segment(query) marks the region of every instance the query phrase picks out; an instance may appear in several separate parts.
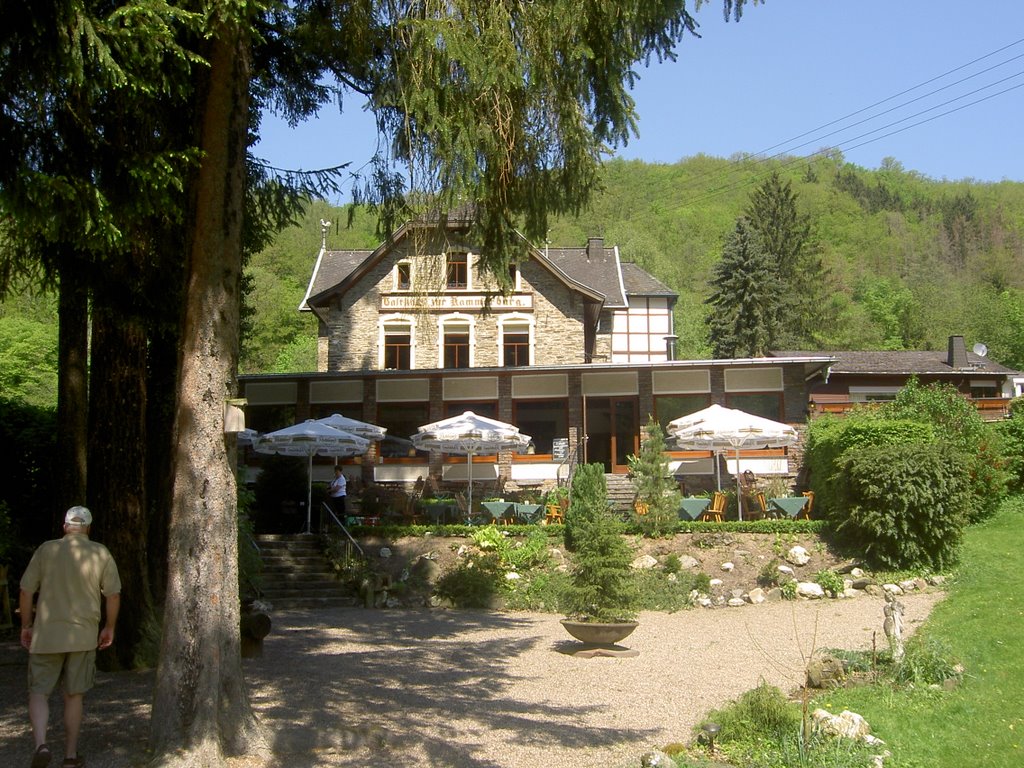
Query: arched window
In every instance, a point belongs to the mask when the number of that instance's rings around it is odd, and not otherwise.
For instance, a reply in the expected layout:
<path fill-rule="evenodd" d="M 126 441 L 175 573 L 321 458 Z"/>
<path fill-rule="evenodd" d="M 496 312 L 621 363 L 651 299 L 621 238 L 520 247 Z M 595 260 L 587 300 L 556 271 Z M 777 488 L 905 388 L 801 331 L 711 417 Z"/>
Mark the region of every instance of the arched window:
<path fill-rule="evenodd" d="M 528 315 L 512 314 L 500 319 L 499 324 L 498 345 L 499 343 L 498 357 L 504 367 L 522 366 L 528 366 L 532 364 L 533 357 L 534 339 L 533 331 L 534 325 L 534 318 Z"/>
<path fill-rule="evenodd" d="M 415 366 L 415 355 L 414 342 L 415 321 L 409 317 L 397 315 L 379 318 L 379 365 L 380 369 L 403 370 L 412 370 Z"/>
<path fill-rule="evenodd" d="M 466 315 L 457 314 L 439 317 L 439 346 L 441 367 L 446 368 L 467 368 L 472 367 L 473 335 L 474 328 L 472 318 Z"/>

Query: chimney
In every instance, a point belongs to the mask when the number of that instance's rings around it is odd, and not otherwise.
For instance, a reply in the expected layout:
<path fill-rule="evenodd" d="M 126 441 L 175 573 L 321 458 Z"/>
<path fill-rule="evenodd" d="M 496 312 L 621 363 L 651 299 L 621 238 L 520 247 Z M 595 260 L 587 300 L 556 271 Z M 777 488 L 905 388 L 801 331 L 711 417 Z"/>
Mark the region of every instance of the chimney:
<path fill-rule="evenodd" d="M 965 344 L 963 336 L 950 336 L 948 342 L 948 347 L 947 364 L 954 369 L 964 369 L 968 367 L 969 363 Z"/>
<path fill-rule="evenodd" d="M 603 259 L 604 253 L 603 237 L 589 237 L 587 245 L 586 253 L 588 261 L 592 260 Z"/>

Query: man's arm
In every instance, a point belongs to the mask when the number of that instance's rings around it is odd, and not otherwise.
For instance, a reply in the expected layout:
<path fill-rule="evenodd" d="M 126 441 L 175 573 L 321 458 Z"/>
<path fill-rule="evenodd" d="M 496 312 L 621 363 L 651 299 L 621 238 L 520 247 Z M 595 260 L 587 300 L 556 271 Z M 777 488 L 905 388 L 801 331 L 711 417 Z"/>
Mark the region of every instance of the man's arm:
<path fill-rule="evenodd" d="M 21 588 L 19 596 L 19 606 L 21 621 L 21 629 L 20 640 L 21 644 L 24 648 L 29 649 L 31 644 L 32 636 L 32 630 L 34 615 L 34 608 L 33 603 L 34 593 Z"/>
<path fill-rule="evenodd" d="M 98 649 L 102 650 L 111 646 L 114 640 L 116 622 L 120 605 L 120 594 L 117 593 L 105 596 L 106 620 L 104 627 L 100 631 L 99 638 Z"/>

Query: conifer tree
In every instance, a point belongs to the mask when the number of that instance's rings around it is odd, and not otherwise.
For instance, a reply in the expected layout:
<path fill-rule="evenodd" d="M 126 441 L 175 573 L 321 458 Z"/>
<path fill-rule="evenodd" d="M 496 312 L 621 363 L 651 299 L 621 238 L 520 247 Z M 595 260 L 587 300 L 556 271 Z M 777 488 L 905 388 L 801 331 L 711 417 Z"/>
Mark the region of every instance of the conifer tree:
<path fill-rule="evenodd" d="M 715 358 L 764 356 L 774 344 L 777 335 L 780 300 L 778 273 L 747 219 L 740 218 L 725 244 L 721 260 L 714 267 L 711 281 L 712 295 L 704 302 L 711 307 L 708 317 L 709 341 Z"/>
<path fill-rule="evenodd" d="M 788 179 L 784 184 L 776 170 L 753 192 L 745 214 L 750 226 L 760 240 L 761 247 L 770 258 L 778 277 L 779 288 L 786 301 L 786 312 L 779 315 L 774 342 L 789 348 L 801 348 L 814 346 L 817 334 L 824 323 L 828 305 L 824 298 L 827 275 L 824 269 L 812 236 L 810 217 L 797 209 L 797 196 Z"/>
<path fill-rule="evenodd" d="M 664 536 L 672 533 L 678 518 L 677 512 L 680 501 L 678 489 L 669 472 L 667 448 L 663 430 L 656 420 L 651 417 L 644 428 L 640 451 L 630 465 L 636 489 L 637 513 L 636 521 L 646 536 Z"/>

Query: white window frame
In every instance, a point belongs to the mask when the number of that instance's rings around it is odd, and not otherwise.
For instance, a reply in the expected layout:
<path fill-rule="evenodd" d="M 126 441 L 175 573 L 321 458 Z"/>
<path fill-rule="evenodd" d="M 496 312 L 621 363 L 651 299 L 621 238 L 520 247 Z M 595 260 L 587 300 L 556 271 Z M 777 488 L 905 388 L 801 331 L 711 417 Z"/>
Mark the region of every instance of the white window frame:
<path fill-rule="evenodd" d="M 385 370 L 385 351 L 386 327 L 403 324 L 408 326 L 410 341 L 410 370 L 416 369 L 416 318 L 411 315 L 399 314 L 379 315 L 378 322 L 378 362 L 377 366 L 379 370 Z"/>
<path fill-rule="evenodd" d="M 506 325 L 520 327 L 526 325 L 529 339 L 528 344 L 529 348 L 528 355 L 529 360 L 528 365 L 533 365 L 535 360 L 535 316 L 519 313 L 514 313 L 502 316 L 498 320 L 497 349 L 497 358 L 499 367 L 505 367 L 504 358 L 504 339 Z"/>
<path fill-rule="evenodd" d="M 445 344 L 445 334 L 447 326 L 468 326 L 469 342 L 469 368 L 475 367 L 475 317 L 464 313 L 451 313 L 439 317 L 437 323 L 437 368 L 444 368 Z"/>
<path fill-rule="evenodd" d="M 414 265 L 412 259 L 402 259 L 395 264 L 393 271 L 392 290 L 396 291 L 405 292 L 411 291 L 413 287 L 415 277 L 414 272 Z M 401 287 L 399 276 L 401 266 L 407 266 L 409 271 L 409 286 L 405 288 Z"/>

